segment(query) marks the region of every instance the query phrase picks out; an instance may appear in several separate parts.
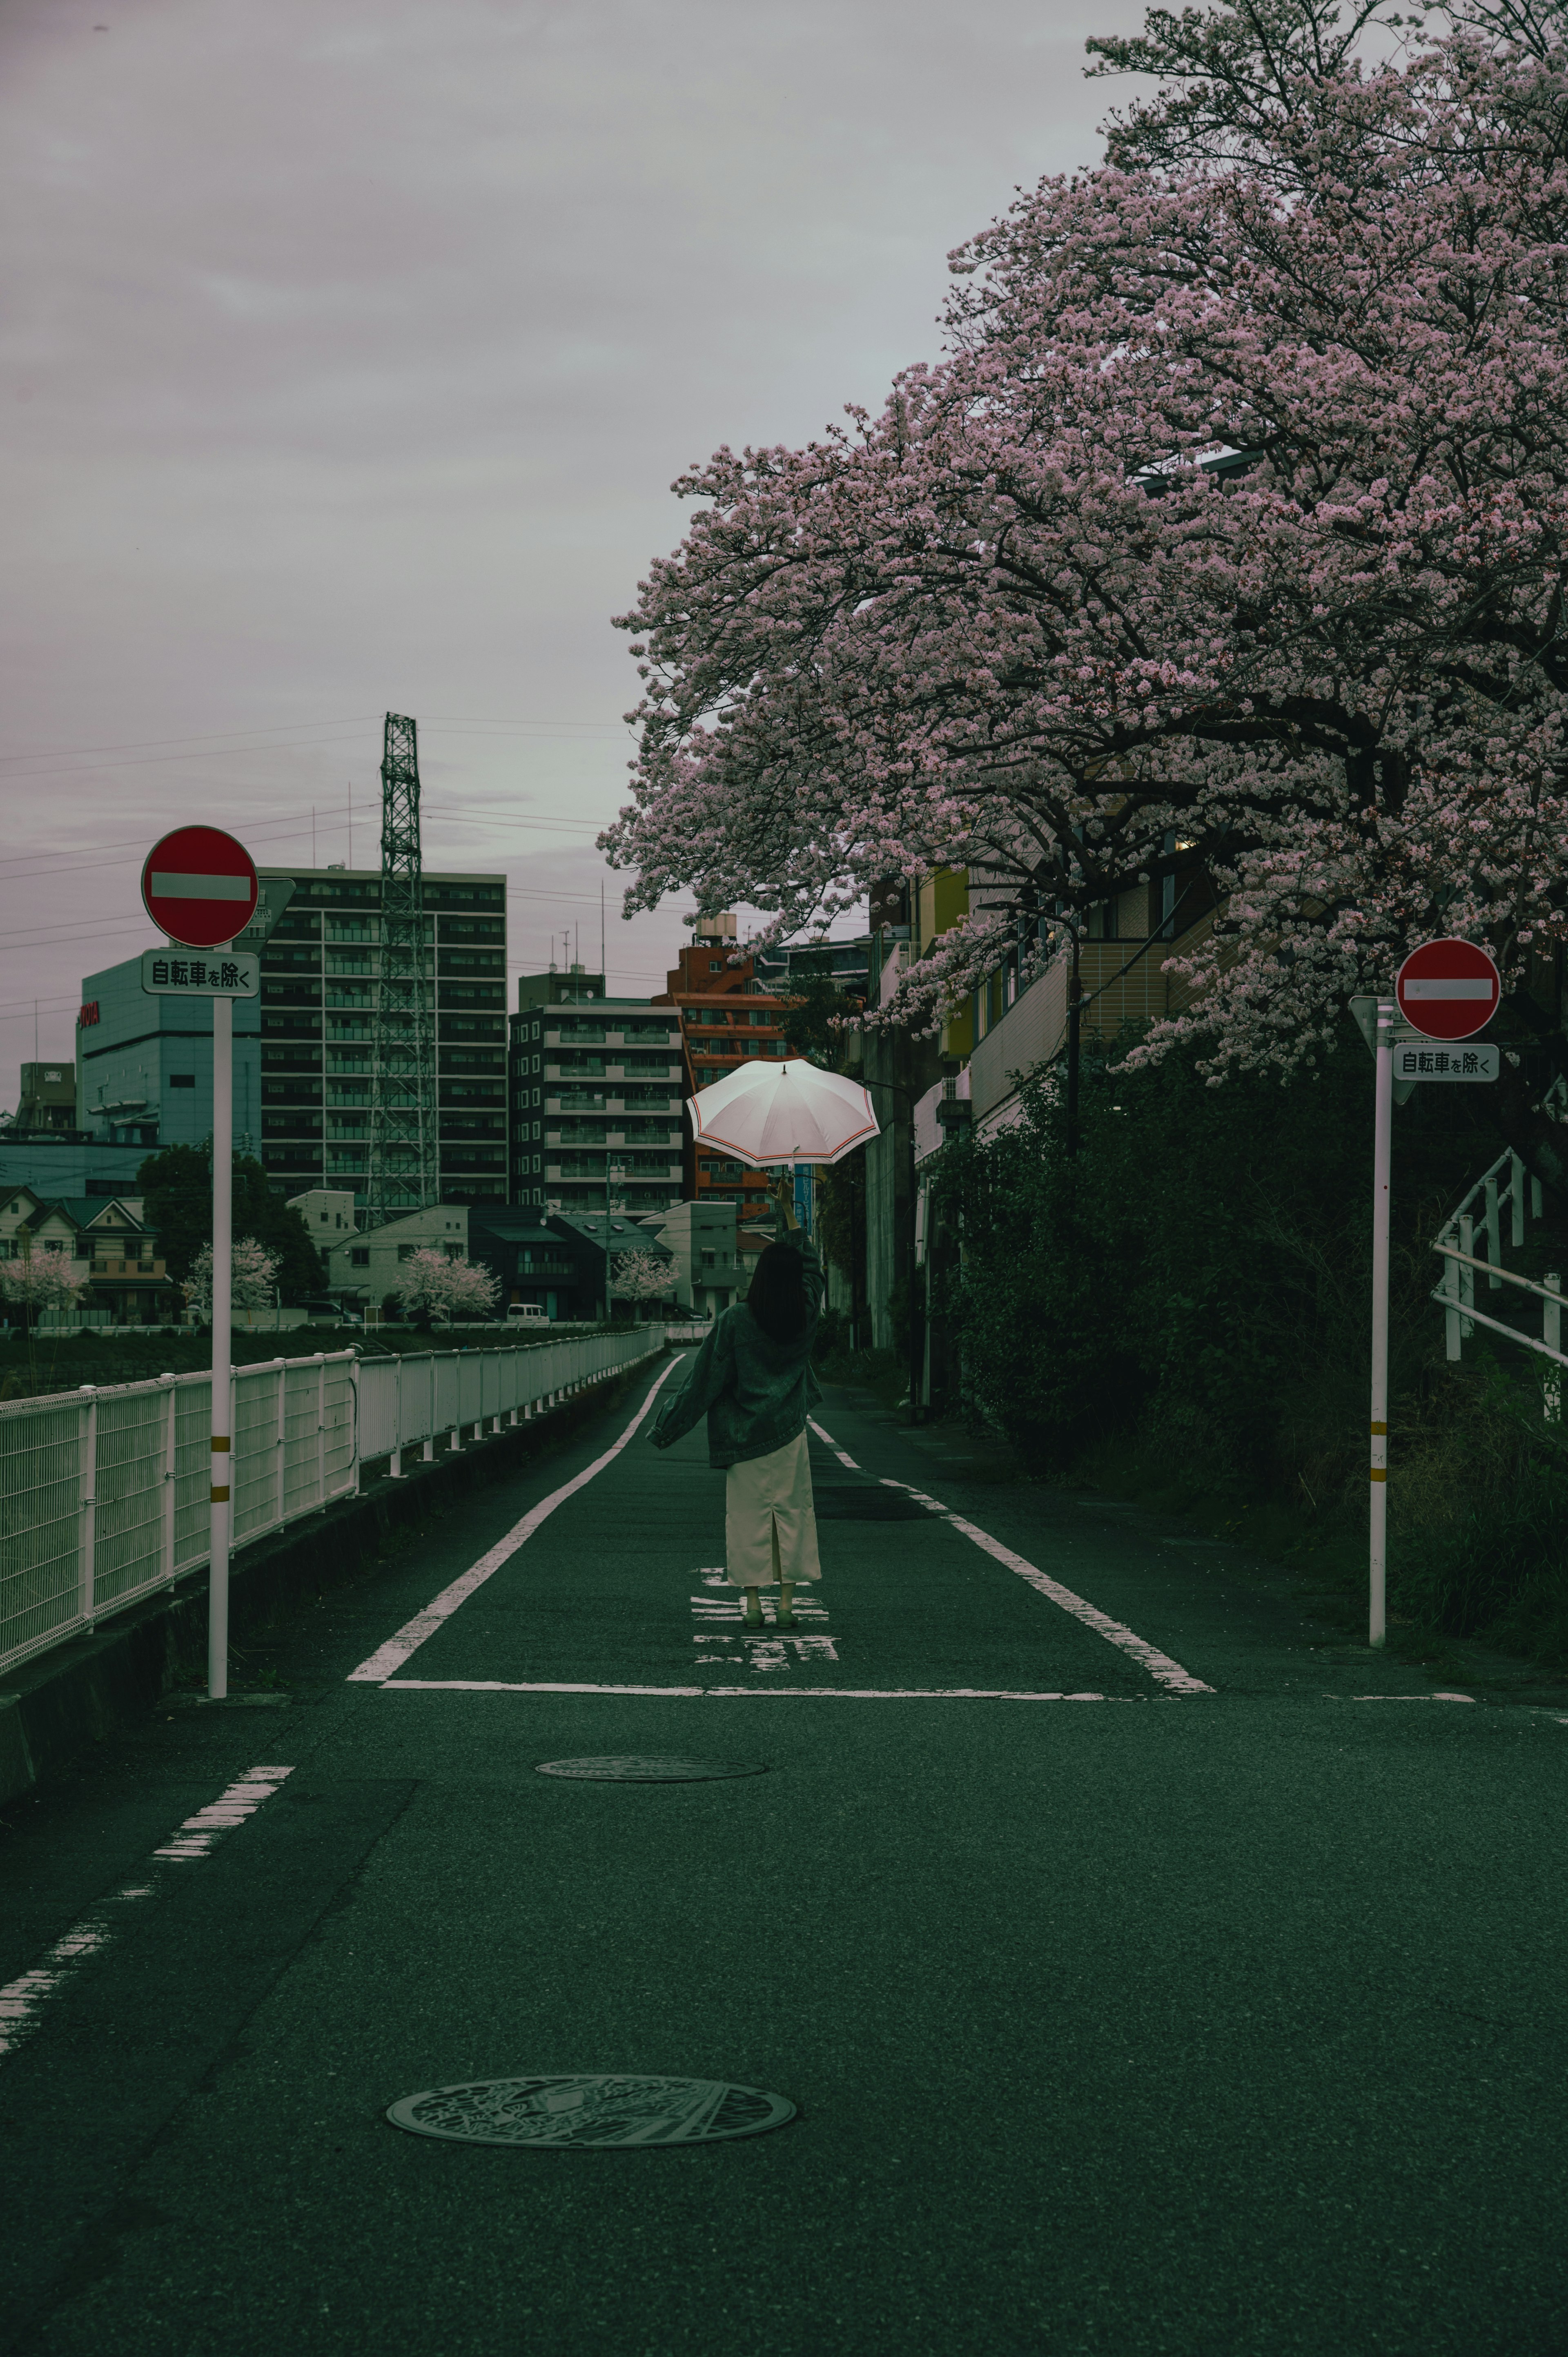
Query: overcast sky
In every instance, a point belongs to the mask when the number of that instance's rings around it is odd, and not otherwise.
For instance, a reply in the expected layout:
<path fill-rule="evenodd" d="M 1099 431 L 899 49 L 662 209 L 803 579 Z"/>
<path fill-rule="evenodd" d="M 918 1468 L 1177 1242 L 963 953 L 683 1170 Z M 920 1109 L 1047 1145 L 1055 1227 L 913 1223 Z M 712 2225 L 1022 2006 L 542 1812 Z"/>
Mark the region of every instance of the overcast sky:
<path fill-rule="evenodd" d="M 580 922 L 584 962 L 597 966 L 600 881 L 607 883 L 610 988 L 642 995 L 662 986 L 689 899 L 626 925 L 592 837 L 623 800 L 635 670 L 609 620 L 683 527 L 670 479 L 722 442 L 802 442 L 853 401 L 878 405 L 896 368 L 936 352 L 947 253 L 1042 172 L 1095 161 L 1109 89 L 1080 78 L 1087 31 L 1137 24 L 1143 10 L 1079 0 L 0 0 L 5 541 L 0 776 L 7 780 L 0 1004 L 0 1104 L 14 1103 L 17 1062 L 41 1053 L 70 1057 L 81 976 L 151 942 L 136 892 L 142 855 L 162 831 L 194 815 L 231 828 L 264 866 L 310 858 L 353 859 L 373 864 L 381 714 L 390 706 L 420 721 L 426 865 L 507 871 L 512 972 L 542 967 L 562 928 Z"/>

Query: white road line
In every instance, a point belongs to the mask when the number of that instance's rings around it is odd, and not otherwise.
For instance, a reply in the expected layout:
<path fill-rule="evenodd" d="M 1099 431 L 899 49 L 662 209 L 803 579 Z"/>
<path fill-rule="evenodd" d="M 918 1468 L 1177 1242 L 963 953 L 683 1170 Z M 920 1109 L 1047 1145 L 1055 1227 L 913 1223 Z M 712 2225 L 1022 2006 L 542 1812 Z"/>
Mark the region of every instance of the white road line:
<path fill-rule="evenodd" d="M 530 1694 L 598 1694 L 664 1698 L 751 1698 L 758 1695 L 785 1698 L 894 1699 L 970 1699 L 1037 1703 L 1060 1702 L 1137 1703 L 1166 1699 L 1165 1695 L 1116 1695 L 1095 1692 L 1045 1692 L 990 1689 L 872 1689 L 742 1686 L 652 1686 L 581 1682 L 518 1682 L 392 1678 L 382 1681 L 382 1691 L 445 1691 Z M 1449 1694 L 1423 1695 L 1325 1695 L 1326 1700 L 1395 1702 L 1416 1701 L 1475 1702 L 1477 1697 Z M 1560 1724 L 1568 1725 L 1568 1716 L 1542 1711 Z M 1212 1688 L 1196 1685 L 1180 1691 L 1214 1692 Z M 144 1895 L 126 1891 L 121 1897 Z"/>
<path fill-rule="evenodd" d="M 516 1682 L 392 1678 L 381 1682 L 381 1691 L 440 1690 L 529 1694 L 595 1694 L 639 1695 L 654 1697 L 743 1698 L 761 1694 L 853 1699 L 986 1699 L 1036 1702 L 1066 1701 L 1133 1701 L 1160 1697 L 1114 1696 L 1092 1693 L 1040 1693 L 975 1689 L 918 1689 L 866 1690 L 843 1688 L 650 1686 L 578 1682 Z"/>
<path fill-rule="evenodd" d="M 1475 1696 L 1457 1693 L 1435 1691 L 1428 1694 L 1404 1694 L 1395 1695 L 1366 1694 L 1344 1695 L 1326 1693 L 1325 1699 L 1344 1699 L 1352 1701 L 1404 1702 L 1444 1702 L 1474 1705 L 1477 1700 Z"/>
<path fill-rule="evenodd" d="M 81 1920 L 52 1944 L 39 1964 L 0 1988 L 0 2059 L 12 2052 L 40 2025 L 45 2006 L 69 1987 L 77 1970 L 113 1940 L 117 1927 L 107 1910 Z M 184 1861 L 206 1857 L 224 1831 L 245 1821 L 293 1770 L 291 1766 L 257 1765 L 183 1824 L 151 1855 L 156 1859 Z M 156 1896 L 161 1885 L 156 1880 L 133 1883 L 112 1894 L 104 1908 Z"/>
<path fill-rule="evenodd" d="M 839 1447 L 835 1440 L 822 1426 L 808 1417 L 810 1427 L 833 1452 L 844 1466 L 853 1469 L 861 1469 L 857 1462 Z"/>
<path fill-rule="evenodd" d="M 1213 1693 L 1215 1689 L 1188 1674 L 1178 1663 L 979 1528 L 910 1485 L 883 1476 L 882 1485 L 899 1489 L 950 1524 L 1085 1625 L 1138 1661 L 1167 1691 L 1174 1693 Z"/>
<path fill-rule="evenodd" d="M 619 1694 L 674 1697 L 701 1697 L 709 1690 L 696 1685 L 651 1686 L 580 1682 L 510 1682 L 458 1679 L 444 1680 L 392 1677 L 380 1681 L 382 1691 L 433 1690 L 476 1692 L 552 1694 Z"/>
<path fill-rule="evenodd" d="M 152 1854 L 157 1858 L 187 1860 L 207 1857 L 222 1832 L 242 1823 L 294 1771 L 289 1766 L 254 1766 L 207 1807 L 185 1822 L 168 1842 Z"/>
<path fill-rule="evenodd" d="M 659 1391 L 685 1354 L 678 1354 L 656 1379 L 637 1413 L 618 1439 L 586 1469 L 535 1506 L 494 1546 L 350 1674 L 348 1682 L 383 1683 L 485 1582 L 526 1543 L 553 1511 L 598 1475 L 627 1446 L 647 1415 Z"/>

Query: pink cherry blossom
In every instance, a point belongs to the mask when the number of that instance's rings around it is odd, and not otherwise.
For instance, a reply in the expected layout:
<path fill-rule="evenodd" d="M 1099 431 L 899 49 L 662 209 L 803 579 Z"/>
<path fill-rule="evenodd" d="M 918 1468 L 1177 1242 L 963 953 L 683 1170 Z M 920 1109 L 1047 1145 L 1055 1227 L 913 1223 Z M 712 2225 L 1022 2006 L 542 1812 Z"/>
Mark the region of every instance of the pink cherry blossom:
<path fill-rule="evenodd" d="M 1337 1032 L 1350 994 L 1386 989 L 1409 946 L 1437 932 L 1486 941 L 1511 985 L 1568 931 L 1568 53 L 1504 0 L 1481 0 L 1383 65 L 1358 56 L 1367 5 L 1337 35 L 1320 0 L 1276 0 L 1289 34 L 1268 72 L 1247 45 L 1257 9 L 1153 13 L 1144 44 L 1092 43 L 1107 65 L 1167 73 L 1163 97 L 1115 120 L 1099 168 L 1044 181 L 955 255 L 943 360 L 901 374 L 879 416 L 859 410 L 804 449 L 720 450 L 675 486 L 698 507 L 682 546 L 653 565 L 630 614 L 644 685 L 631 802 L 600 842 L 633 875 L 629 909 L 689 885 L 706 909 L 745 899 L 768 912 L 771 939 L 822 929 L 883 877 L 967 866 L 978 910 L 911 968 L 886 1016 L 932 1024 L 1017 942 L 1037 961 L 1077 911 L 1201 856 L 1222 902 L 1214 933 L 1168 964 L 1197 987 L 1196 1004 L 1152 1031 L 1140 1058 L 1190 1041 L 1209 1071 L 1295 1067 Z"/>

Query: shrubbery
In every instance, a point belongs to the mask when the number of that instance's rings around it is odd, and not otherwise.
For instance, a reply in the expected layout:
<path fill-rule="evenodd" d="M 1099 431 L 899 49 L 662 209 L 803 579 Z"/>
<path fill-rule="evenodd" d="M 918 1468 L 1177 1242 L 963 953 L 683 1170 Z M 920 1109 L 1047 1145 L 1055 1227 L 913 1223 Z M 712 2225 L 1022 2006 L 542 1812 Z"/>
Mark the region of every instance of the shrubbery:
<path fill-rule="evenodd" d="M 1080 1152 L 1068 1161 L 1056 1082 L 1030 1085 L 1020 1126 L 983 1143 L 955 1141 L 940 1166 L 933 1306 L 964 1406 L 1006 1434 L 1040 1473 L 1111 1478 L 1209 1514 L 1273 1505 L 1273 1545 L 1341 1555 L 1350 1582 L 1365 1523 L 1370 1288 L 1371 1066 L 1357 1036 L 1289 1085 L 1244 1079 L 1213 1089 L 1176 1060 L 1135 1075 L 1087 1057 L 1082 1077 Z M 1542 1656 L 1568 1660 L 1568 1469 L 1559 1427 L 1543 1418 L 1540 1362 L 1477 1336 L 1458 1369 L 1445 1362 L 1432 1236 L 1499 1149 L 1476 1090 L 1428 1087 L 1395 1114 L 1391 1322 L 1391 1611 L 1422 1638 L 1487 1633 Z M 1532 1234 L 1531 1263 L 1568 1265 L 1563 1232 L 1551 1224 Z"/>

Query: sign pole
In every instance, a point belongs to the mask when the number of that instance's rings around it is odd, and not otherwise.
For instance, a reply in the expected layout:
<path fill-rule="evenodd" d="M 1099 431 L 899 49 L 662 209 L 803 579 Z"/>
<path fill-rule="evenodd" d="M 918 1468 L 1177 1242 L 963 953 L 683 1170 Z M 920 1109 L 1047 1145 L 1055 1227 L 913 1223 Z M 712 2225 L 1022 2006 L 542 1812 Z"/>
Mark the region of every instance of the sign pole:
<path fill-rule="evenodd" d="M 227 998 L 212 999 L 213 1053 L 212 1213 L 209 1623 L 209 1699 L 219 1700 L 227 1695 L 231 1440 L 230 1429 L 231 1368 L 232 1092 L 232 1005 Z"/>
<path fill-rule="evenodd" d="M 144 864 L 140 887 L 146 914 L 166 935 L 170 949 L 204 952 L 197 958 L 151 953 L 143 960 L 143 989 L 152 995 L 195 993 L 210 996 L 213 1060 L 211 1359 L 209 1439 L 209 1699 L 220 1701 L 227 1694 L 229 1559 L 231 1522 L 231 1368 L 232 996 L 256 996 L 256 963 L 232 956 L 236 939 L 251 930 L 262 899 L 255 865 L 242 845 L 223 831 L 199 823 L 177 828 L 156 842 Z M 280 899 L 263 920 L 259 937 L 264 940 L 283 905 Z"/>
<path fill-rule="evenodd" d="M 1394 1001 L 1380 998 L 1377 1008 L 1374 1152 L 1369 1506 L 1369 1644 L 1375 1648 L 1384 1644 L 1386 1632 L 1386 1562 L 1390 1212 L 1394 1025 L 1397 1012 Z"/>

